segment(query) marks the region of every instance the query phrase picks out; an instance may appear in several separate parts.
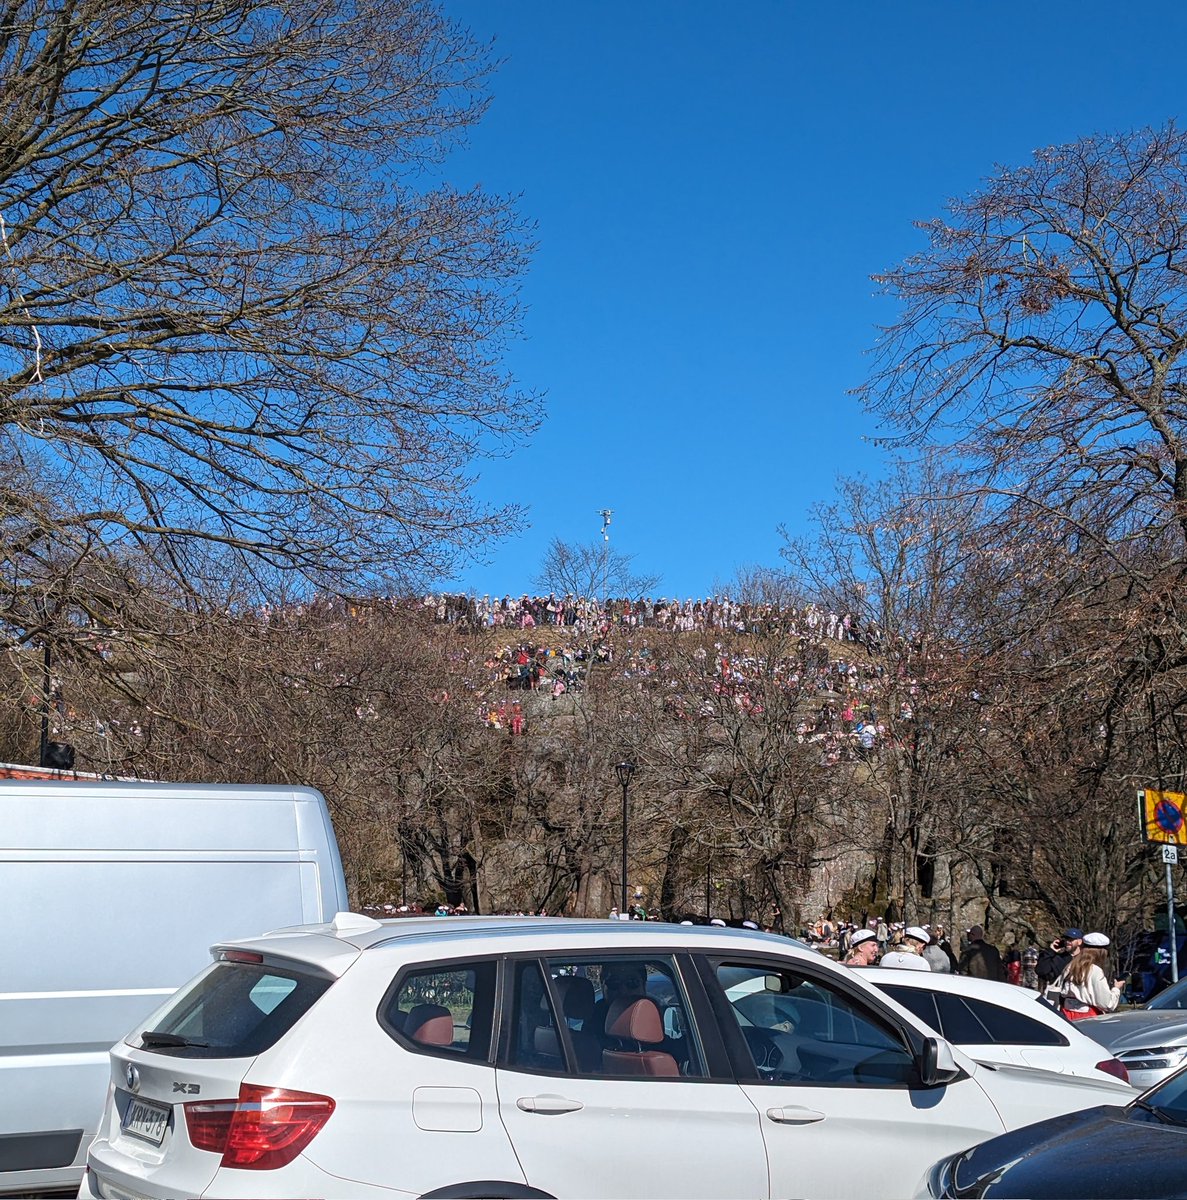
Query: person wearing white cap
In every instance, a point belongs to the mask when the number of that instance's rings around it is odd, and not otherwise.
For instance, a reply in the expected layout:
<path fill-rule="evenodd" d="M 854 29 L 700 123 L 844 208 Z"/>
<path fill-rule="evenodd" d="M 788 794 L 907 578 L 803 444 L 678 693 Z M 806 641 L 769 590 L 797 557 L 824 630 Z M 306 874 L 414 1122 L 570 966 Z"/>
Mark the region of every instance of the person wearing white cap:
<path fill-rule="evenodd" d="M 843 965 L 851 967 L 867 967 L 875 964 L 878 954 L 878 943 L 875 931 L 863 927 L 851 934 L 849 944 L 850 948 L 847 957 L 843 960 Z"/>
<path fill-rule="evenodd" d="M 927 932 L 921 926 L 910 926 L 904 928 L 897 945 L 892 949 L 899 953 L 924 957 L 923 953 L 926 946 L 931 940 Z M 896 961 L 888 965 L 899 965 Z M 926 964 L 930 971 L 930 963 Z"/>
<path fill-rule="evenodd" d="M 1064 969 L 1054 985 L 1060 995 L 1063 1014 L 1073 1021 L 1113 1012 L 1118 1006 L 1125 983 L 1125 979 L 1115 979 L 1111 987 L 1103 969 L 1110 940 L 1104 933 L 1092 932 L 1084 934 L 1081 949 Z"/>

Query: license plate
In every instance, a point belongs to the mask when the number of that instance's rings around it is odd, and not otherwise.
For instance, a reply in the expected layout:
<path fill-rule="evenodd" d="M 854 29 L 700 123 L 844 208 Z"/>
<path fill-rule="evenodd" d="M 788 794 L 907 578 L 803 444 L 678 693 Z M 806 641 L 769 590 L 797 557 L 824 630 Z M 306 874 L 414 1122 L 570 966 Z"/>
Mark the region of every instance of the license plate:
<path fill-rule="evenodd" d="M 163 1141 L 171 1113 L 171 1107 L 133 1096 L 126 1112 L 121 1127 L 123 1132 L 159 1146 Z"/>

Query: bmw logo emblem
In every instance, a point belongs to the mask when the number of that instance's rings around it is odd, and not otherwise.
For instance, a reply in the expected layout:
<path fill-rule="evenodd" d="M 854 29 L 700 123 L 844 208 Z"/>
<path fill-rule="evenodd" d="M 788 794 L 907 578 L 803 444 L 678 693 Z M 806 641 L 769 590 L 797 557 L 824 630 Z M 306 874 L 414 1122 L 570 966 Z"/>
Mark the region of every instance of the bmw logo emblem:
<path fill-rule="evenodd" d="M 140 1086 L 140 1074 L 136 1065 L 130 1063 L 126 1065 L 125 1076 L 128 1087 L 132 1093 L 138 1093 Z"/>

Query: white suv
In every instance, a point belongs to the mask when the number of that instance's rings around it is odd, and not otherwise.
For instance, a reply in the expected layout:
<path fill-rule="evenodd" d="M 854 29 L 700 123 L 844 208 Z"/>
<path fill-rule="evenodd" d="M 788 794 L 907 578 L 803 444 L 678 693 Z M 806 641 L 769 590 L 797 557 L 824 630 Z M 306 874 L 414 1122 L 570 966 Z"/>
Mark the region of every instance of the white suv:
<path fill-rule="evenodd" d="M 1095 1105 L 1126 1103 L 1134 1094 L 1124 1084 L 976 1064 L 858 976 L 787 938 L 709 927 L 528 918 L 410 919 L 385 923 L 346 913 L 329 925 L 302 927 L 214 948 L 215 962 L 112 1051 L 112 1087 L 80 1195 L 87 1197 L 401 1197 L 449 1200 L 564 1197 L 868 1197 L 913 1195 L 931 1161 L 1016 1126 Z"/>

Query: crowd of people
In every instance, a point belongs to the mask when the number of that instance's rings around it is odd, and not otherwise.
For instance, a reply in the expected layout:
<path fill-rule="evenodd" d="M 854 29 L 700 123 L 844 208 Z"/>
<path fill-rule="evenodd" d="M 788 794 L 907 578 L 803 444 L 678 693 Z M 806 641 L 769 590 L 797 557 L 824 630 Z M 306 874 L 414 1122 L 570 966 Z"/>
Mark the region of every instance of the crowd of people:
<path fill-rule="evenodd" d="M 778 632 L 790 635 L 859 643 L 872 655 L 882 649 L 882 633 L 875 622 L 862 622 L 853 612 L 837 613 L 815 604 L 781 606 L 770 603 L 737 602 L 728 597 L 704 599 L 596 598 L 551 594 L 495 598 L 462 594 L 427 594 L 421 603 L 440 623 L 463 624 L 478 628 L 534 628 L 538 626 L 563 626 L 586 634 L 613 628 L 668 630 L 678 632 L 729 631 L 758 635 Z"/>
<path fill-rule="evenodd" d="M 515 631 L 518 635 L 462 673 L 446 699 L 468 698 L 483 725 L 517 735 L 527 732 L 541 702 L 583 690 L 590 670 L 601 663 L 642 685 L 659 675 L 667 709 L 688 720 L 719 715 L 723 699 L 747 716 L 761 717 L 775 687 L 794 707 L 794 736 L 819 752 L 823 765 L 877 757 L 887 742 L 890 717 L 898 723 L 913 720 L 917 678 L 895 679 L 902 698 L 889 713 L 880 699 L 888 682 L 881 654 L 884 636 L 876 623 L 814 603 L 798 605 L 740 602 L 727 597 L 691 600 L 609 598 L 604 600 L 557 593 L 495 597 L 440 593 L 416 598 L 382 598 L 363 606 L 329 598 L 260 612 L 265 621 L 298 621 L 307 614 L 352 621 L 379 607 L 423 610 L 437 623 L 479 630 Z M 608 636 L 615 630 L 738 633 L 757 637 L 778 632 L 795 640 L 777 660 L 771 662 L 761 648 L 727 649 L 722 641 L 697 648 L 702 670 L 684 670 L 684 680 L 672 676 L 682 668 L 643 639 L 617 640 Z M 918 644 L 903 642 L 908 653 L 897 655 L 900 673 Z M 537 631 L 550 628 L 561 632 L 544 637 Z"/>
<path fill-rule="evenodd" d="M 522 734 L 534 711 L 527 698 L 503 693 L 531 693 L 534 704 L 584 689 L 590 668 L 605 664 L 626 679 L 659 682 L 667 709 L 686 720 L 718 715 L 723 700 L 749 716 L 761 717 L 775 690 L 795 708 L 794 733 L 799 741 L 817 747 L 825 765 L 878 755 L 887 737 L 886 715 L 880 698 L 887 682 L 885 664 L 870 655 L 846 653 L 845 644 L 864 640 L 867 647 L 880 644 L 875 626 L 860 630 L 851 614 L 838 615 L 813 605 L 784 610 L 768 605 L 735 604 L 729 600 L 687 601 L 679 606 L 647 601 L 608 601 L 603 607 L 588 601 L 527 596 L 495 602 L 462 596 L 425 596 L 438 621 L 523 630 L 553 625 L 572 636 L 514 638 L 484 660 L 484 676 L 474 687 L 479 718 L 489 727 Z M 689 662 L 659 653 L 644 640 L 616 641 L 603 637 L 609 624 L 629 622 L 633 628 L 756 629 L 777 619 L 797 642 L 773 662 L 760 648 L 727 650 L 722 642 L 696 647 Z M 900 722 L 912 719 L 917 679 L 901 679 L 903 696 L 892 715 Z M 673 624 L 676 608 L 691 624 Z M 598 636 L 589 640 L 587 623 L 593 620 Z"/>
<path fill-rule="evenodd" d="M 623 677 L 662 688 L 665 708 L 687 721 L 720 716 L 724 702 L 746 716 L 761 717 L 777 690 L 797 740 L 817 751 L 824 766 L 880 756 L 894 725 L 913 720 L 919 680 L 912 677 L 889 679 L 882 655 L 885 640 L 877 623 L 813 603 L 798 605 L 740 602 L 727 597 L 691 600 L 609 598 L 604 600 L 558 594 L 492 597 L 441 593 L 414 597 L 382 597 L 363 604 L 325 596 L 306 603 L 259 609 L 263 622 L 299 623 L 306 618 L 354 622 L 379 609 L 426 612 L 434 622 L 471 629 L 515 632 L 499 650 L 460 665 L 455 682 L 437 699 L 470 703 L 480 723 L 515 736 L 528 732 L 543 703 L 585 689 L 590 669 L 606 664 Z M 614 630 L 764 635 L 777 633 L 792 639 L 772 661 L 762 646 L 727 646 L 724 640 L 696 647 L 691 664 L 640 637 L 611 638 Z M 922 647 L 918 640 L 896 638 L 896 667 L 901 677 Z M 890 712 L 882 698 L 891 682 L 899 696 Z M 359 719 L 375 716 L 373 709 L 361 706 Z"/>
<path fill-rule="evenodd" d="M 1114 1012 L 1124 995 L 1125 978 L 1111 978 L 1106 972 L 1110 939 L 1106 934 L 1070 928 L 1044 948 L 1029 946 L 1024 950 L 1012 949 L 1003 956 L 997 947 L 986 939 L 983 927 L 975 924 L 965 931 L 958 954 L 949 941 L 942 925 L 909 925 L 878 920 L 859 924 L 842 923 L 834 929 L 830 921 L 818 922 L 815 933 L 823 941 L 836 946 L 841 963 L 862 968 L 872 966 L 959 974 L 1022 986 L 1042 993 L 1072 1021 Z"/>
<path fill-rule="evenodd" d="M 647 644 L 631 643 L 615 647 L 612 643 L 543 645 L 530 640 L 508 643 L 485 659 L 483 677 L 474 687 L 479 718 L 489 726 L 521 733 L 533 710 L 526 692 L 535 704 L 584 689 L 590 668 L 604 664 L 623 678 L 659 688 L 667 712 L 686 720 L 717 716 L 727 704 L 744 716 L 759 717 L 777 696 L 798 741 L 817 748 L 825 765 L 877 756 L 887 737 L 886 712 L 881 698 L 887 683 L 885 665 L 874 660 L 830 659 L 826 653 L 813 653 L 803 647 L 772 662 L 760 651 L 727 651 L 721 643 L 697 647 L 688 661 L 658 654 Z M 907 677 L 899 689 L 902 695 L 894 714 L 899 724 L 914 719 L 913 700 L 919 681 Z"/>

